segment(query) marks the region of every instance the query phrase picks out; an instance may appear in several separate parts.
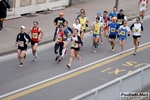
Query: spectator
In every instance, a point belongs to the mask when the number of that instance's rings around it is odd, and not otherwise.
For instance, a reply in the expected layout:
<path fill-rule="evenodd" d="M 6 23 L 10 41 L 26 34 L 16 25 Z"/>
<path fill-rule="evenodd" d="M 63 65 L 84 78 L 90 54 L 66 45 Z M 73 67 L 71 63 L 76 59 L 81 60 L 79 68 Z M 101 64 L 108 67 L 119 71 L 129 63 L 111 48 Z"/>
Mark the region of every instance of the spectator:
<path fill-rule="evenodd" d="M 1 0 L 0 3 L 0 30 L 2 30 L 3 26 L 4 17 L 5 19 L 7 15 L 7 8 L 10 9 L 10 5 L 5 1 L 7 0 Z"/>

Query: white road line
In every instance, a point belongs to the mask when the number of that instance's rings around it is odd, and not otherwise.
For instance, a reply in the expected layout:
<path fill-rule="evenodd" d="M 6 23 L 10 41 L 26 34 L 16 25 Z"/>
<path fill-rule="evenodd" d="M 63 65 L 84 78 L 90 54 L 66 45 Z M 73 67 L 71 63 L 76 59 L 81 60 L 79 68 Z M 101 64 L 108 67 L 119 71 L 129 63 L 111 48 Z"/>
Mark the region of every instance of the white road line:
<path fill-rule="evenodd" d="M 36 86 L 42 84 L 53 80 L 64 76 L 72 73 L 80 70 L 88 67 L 95 64 L 109 59 L 117 56 L 121 54 L 120 53 L 116 53 L 118 54 L 115 54 L 111 56 L 105 58 L 94 62 L 83 66 L 81 67 L 70 71 L 56 76 L 42 81 L 28 86 L 14 91 L 0 96 L 0 100 L 1 99 L 6 97 L 17 93 L 28 89 Z M 132 48 L 127 50 L 126 50 L 122 53 L 126 53 L 132 50 L 134 50 L 134 48 Z M 150 44 L 150 42 L 146 42 L 148 43 L 145 43 L 139 46 L 140 47 Z"/>

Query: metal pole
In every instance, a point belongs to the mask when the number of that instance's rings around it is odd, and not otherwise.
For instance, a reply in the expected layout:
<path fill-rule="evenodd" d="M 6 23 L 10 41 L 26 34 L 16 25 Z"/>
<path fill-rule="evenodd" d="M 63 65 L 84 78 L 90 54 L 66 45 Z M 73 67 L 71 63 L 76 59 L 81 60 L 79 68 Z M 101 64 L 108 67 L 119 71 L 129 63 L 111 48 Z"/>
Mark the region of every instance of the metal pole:
<path fill-rule="evenodd" d="M 119 0 L 116 0 L 115 6 L 116 6 L 118 12 L 118 10 Z"/>

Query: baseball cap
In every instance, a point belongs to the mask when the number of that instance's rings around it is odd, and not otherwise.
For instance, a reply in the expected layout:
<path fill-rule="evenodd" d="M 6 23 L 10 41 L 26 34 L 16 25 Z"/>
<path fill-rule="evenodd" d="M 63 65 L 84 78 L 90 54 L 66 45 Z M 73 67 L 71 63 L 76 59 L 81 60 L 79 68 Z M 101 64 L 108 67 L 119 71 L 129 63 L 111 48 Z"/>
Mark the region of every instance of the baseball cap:
<path fill-rule="evenodd" d="M 22 29 L 25 29 L 25 26 L 21 26 Z"/>
<path fill-rule="evenodd" d="M 101 15 L 101 12 L 97 12 L 98 15 Z"/>

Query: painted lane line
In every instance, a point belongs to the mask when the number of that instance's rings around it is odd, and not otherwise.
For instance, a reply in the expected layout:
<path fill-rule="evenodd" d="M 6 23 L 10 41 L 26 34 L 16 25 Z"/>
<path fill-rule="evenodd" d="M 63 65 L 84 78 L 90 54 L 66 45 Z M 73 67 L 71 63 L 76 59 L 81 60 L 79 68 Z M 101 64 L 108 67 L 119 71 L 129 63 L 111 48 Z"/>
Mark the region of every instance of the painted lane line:
<path fill-rule="evenodd" d="M 101 72 L 105 72 L 111 69 L 112 68 L 108 68 L 106 69 L 101 71 Z"/>
<path fill-rule="evenodd" d="M 91 69 L 99 67 L 99 65 L 103 65 L 111 62 L 114 60 L 122 58 L 120 57 L 125 57 L 125 54 L 124 53 L 126 53 L 130 51 L 134 50 L 134 48 L 130 48 L 132 49 L 129 49 L 123 52 L 123 56 L 122 54 L 121 56 L 120 54 L 120 53 L 115 54 L 111 56 L 105 58 L 94 62 L 83 66 L 79 68 L 73 70 L 59 75 L 45 80 L 31 85 L 17 90 L 6 94 L 0 96 L 0 100 L 2 98 L 4 98 L 11 95 L 15 94 L 22 91 L 27 90 L 33 87 L 36 87 L 37 86 L 53 80 L 56 79 L 60 78 L 61 77 L 66 76 L 70 78 L 74 76 L 74 75 L 78 75 L 84 72 L 87 72 L 87 70 L 93 70 Z M 150 44 L 150 42 L 146 42 L 148 43 L 145 43 L 139 46 L 140 47 L 141 47 L 145 46 L 149 44 Z M 64 79 L 58 80 L 57 81 L 57 83 L 64 80 L 65 79 L 66 79 L 65 77 Z M 72 73 L 74 73 L 76 74 L 70 76 L 70 77 L 66 75 L 71 74 Z M 109 58 L 110 60 L 110 61 L 105 62 L 103 61 L 108 60 Z M 77 71 L 81 71 L 80 72 L 78 72 L 78 74 L 76 73 L 74 72 L 77 72 Z M 86 70 L 82 71 L 79 70 L 84 69 Z M 100 62 L 101 62 L 101 64 L 96 64 Z M 133 54 L 131 52 L 128 54 Z M 95 66 L 89 67 L 90 66 L 93 65 Z M 117 58 L 115 58 L 113 57 L 118 57 L 117 56 L 119 57 Z M 86 69 L 88 67 L 90 68 L 88 69 Z M 54 84 L 56 81 L 54 82 L 52 83 Z M 111 58 L 113 58 L 114 58 L 114 59 L 110 59 Z M 140 49 L 139 47 L 139 51 L 140 51 Z M 120 55 L 120 56 L 118 56 L 118 55 Z M 95 63 L 96 65 L 94 65 Z"/>

